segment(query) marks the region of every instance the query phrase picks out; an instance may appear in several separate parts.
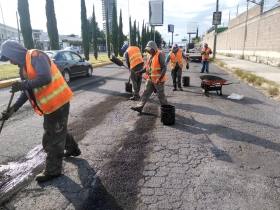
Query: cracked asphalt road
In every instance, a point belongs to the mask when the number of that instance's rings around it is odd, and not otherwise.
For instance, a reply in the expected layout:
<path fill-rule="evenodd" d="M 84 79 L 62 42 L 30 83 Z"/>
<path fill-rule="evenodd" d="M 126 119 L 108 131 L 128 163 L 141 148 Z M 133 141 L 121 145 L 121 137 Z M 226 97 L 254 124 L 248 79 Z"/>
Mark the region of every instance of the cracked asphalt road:
<path fill-rule="evenodd" d="M 205 209 L 279 209 L 280 178 L 279 163 L 280 141 L 278 133 L 279 129 L 279 103 L 271 100 L 249 85 L 242 83 L 224 86 L 222 98 L 213 91 L 208 98 L 201 92 L 199 76 L 200 63 L 191 63 L 190 70 L 184 70 L 183 76 L 190 75 L 190 87 L 184 87 L 184 91 L 173 92 L 170 69 L 167 73 L 166 94 L 169 103 L 176 106 L 176 124 L 171 126 L 161 124 L 158 98 L 153 94 L 143 110 L 144 114 L 140 115 L 128 108 L 138 103 L 127 99 L 131 96 L 124 92 L 124 84 L 128 76 L 127 70 L 111 65 L 97 69 L 92 78 L 77 78 L 70 85 L 74 92 L 74 98 L 71 103 L 69 122 L 69 129 L 79 143 L 83 154 L 77 158 L 67 158 L 64 162 L 63 176 L 42 184 L 33 181 L 36 170 L 16 189 L 2 200 L 1 209 L 98 209 Z M 40 144 L 42 118 L 36 117 L 28 106 L 23 106 L 24 112 L 18 113 L 5 127 L 0 137 L 1 151 L 1 165 L 7 165 L 12 161 L 17 161 L 32 148 Z M 211 74 L 224 78 L 231 82 L 237 82 L 236 78 L 215 66 L 210 65 Z M 240 101 L 226 99 L 232 92 L 246 96 Z M 1 101 L 7 101 L 9 96 L 3 89 L 1 93 Z M 21 125 L 30 122 L 28 129 Z M 1 102 L 1 108 L 6 106 Z"/>

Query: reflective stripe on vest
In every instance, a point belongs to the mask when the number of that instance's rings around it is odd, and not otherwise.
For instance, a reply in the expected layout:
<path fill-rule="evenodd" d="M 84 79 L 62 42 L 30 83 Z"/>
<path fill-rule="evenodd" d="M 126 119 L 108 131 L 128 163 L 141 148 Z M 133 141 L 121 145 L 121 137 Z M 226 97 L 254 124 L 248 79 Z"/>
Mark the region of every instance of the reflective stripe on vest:
<path fill-rule="evenodd" d="M 202 51 L 203 52 L 207 53 L 205 54 L 202 55 L 202 60 L 210 60 L 210 56 L 209 55 L 211 50 L 212 49 L 208 47 L 207 49 L 203 48 Z"/>
<path fill-rule="evenodd" d="M 128 47 L 127 51 L 129 59 L 130 65 L 130 69 L 134 68 L 136 66 L 140 63 L 143 63 L 144 62 L 142 56 L 142 55 L 139 48 L 135 46 L 131 46 L 129 47 Z"/>
<path fill-rule="evenodd" d="M 52 81 L 47 85 L 37 88 L 33 88 L 33 92 L 35 97 L 37 106 L 42 110 L 43 114 L 50 114 L 51 113 L 59 108 L 69 101 L 70 101 L 73 96 L 71 89 L 70 89 L 62 75 L 56 66 L 50 58 L 50 66 L 52 77 Z M 36 51 L 32 50 L 28 50 L 26 56 L 26 64 L 28 80 L 31 80 L 37 78 L 37 74 L 35 70 L 32 65 L 32 56 L 31 56 L 33 52 L 36 53 Z M 37 113 L 41 115 L 43 115 L 39 113 L 38 113 L 36 109 L 34 108 Z"/>
<path fill-rule="evenodd" d="M 153 57 L 152 62 L 150 67 L 149 66 L 150 54 L 147 56 L 146 67 L 146 74 L 148 74 L 149 72 L 149 68 L 150 68 L 150 76 L 153 83 L 156 83 L 157 79 L 161 76 L 161 71 L 162 73 L 161 66 L 159 60 L 159 56 L 160 52 L 158 49 L 157 51 Z M 162 82 L 166 81 L 167 78 L 165 74 L 161 81 Z"/>
<path fill-rule="evenodd" d="M 170 57 L 170 66 L 172 70 L 174 70 L 176 66 L 176 64 L 177 62 L 179 66 L 182 70 L 183 66 L 183 53 L 181 49 L 178 49 L 177 54 L 176 52 L 176 57 L 175 55 L 172 51 L 169 53 Z"/>

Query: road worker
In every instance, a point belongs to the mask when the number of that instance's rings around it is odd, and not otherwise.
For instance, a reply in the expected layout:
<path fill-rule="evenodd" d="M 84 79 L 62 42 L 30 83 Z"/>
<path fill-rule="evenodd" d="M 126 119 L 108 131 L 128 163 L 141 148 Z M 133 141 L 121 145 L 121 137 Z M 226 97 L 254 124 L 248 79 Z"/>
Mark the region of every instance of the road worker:
<path fill-rule="evenodd" d="M 10 61 L 10 63 L 19 66 L 19 75 L 21 80 L 11 84 L 11 92 L 21 91 L 19 98 L 16 101 L 7 111 L 2 112 L 2 119 L 7 120 L 28 100 L 29 100 L 36 113 L 42 116 L 43 115 L 44 120 L 43 124 L 44 132 L 42 140 L 43 149 L 47 152 L 45 167 L 44 171 L 36 176 L 35 180 L 39 182 L 44 182 L 61 175 L 62 171 L 63 156 L 77 156 L 81 154 L 81 152 L 77 144 L 70 133 L 68 133 L 67 126 L 70 105 L 70 101 L 73 96 L 72 92 L 58 69 L 51 59 L 43 52 L 35 49 L 31 50 L 27 50 L 18 41 L 6 40 L 1 46 L 0 61 Z"/>
<path fill-rule="evenodd" d="M 142 54 L 140 50 L 137 46 L 129 46 L 128 44 L 124 44 L 121 49 L 125 54 L 126 62 L 128 67 L 131 71 L 130 72 L 130 77 L 133 89 L 133 96 L 129 98 L 131 99 L 129 100 L 138 100 L 140 97 L 139 93 L 141 88 L 142 77 L 135 74 L 135 72 L 137 72 L 143 69 L 144 62 Z"/>
<path fill-rule="evenodd" d="M 147 57 L 145 68 L 144 68 L 140 71 L 136 72 L 137 75 L 140 76 L 140 74 L 145 72 L 149 76 L 148 77 L 146 81 L 144 91 L 142 97 L 141 97 L 139 102 L 135 107 L 131 107 L 132 110 L 136 111 L 141 113 L 143 108 L 145 105 L 150 96 L 154 91 L 156 89 L 157 93 L 157 96 L 159 100 L 161 105 L 166 105 L 168 104 L 164 91 L 164 85 L 167 78 L 166 75 L 166 71 L 165 56 L 158 48 L 155 42 L 153 41 L 149 41 L 146 46 L 145 50 L 149 53 Z"/>
<path fill-rule="evenodd" d="M 180 49 L 179 48 L 177 44 L 173 44 L 172 46 L 172 50 L 169 53 L 166 59 L 166 66 L 170 60 L 171 74 L 173 81 L 173 91 L 177 91 L 177 87 L 178 85 L 178 89 L 181 91 L 183 90 L 181 84 L 181 80 L 183 64 L 183 59 L 185 60 L 187 70 L 189 67 L 189 63 L 187 58 L 184 52 Z"/>
<path fill-rule="evenodd" d="M 205 69 L 207 74 L 208 72 L 209 74 L 209 66 L 210 54 L 212 54 L 212 51 L 210 47 L 209 48 L 207 43 L 204 43 L 204 46 L 202 50 L 201 49 L 202 61 L 202 68 L 200 73 L 204 73 Z"/>

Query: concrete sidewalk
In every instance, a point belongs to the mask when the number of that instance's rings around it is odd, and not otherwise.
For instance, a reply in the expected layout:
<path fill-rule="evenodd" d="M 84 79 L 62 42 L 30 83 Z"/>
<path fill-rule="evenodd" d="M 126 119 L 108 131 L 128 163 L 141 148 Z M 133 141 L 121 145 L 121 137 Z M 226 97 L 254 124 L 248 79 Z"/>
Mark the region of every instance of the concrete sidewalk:
<path fill-rule="evenodd" d="M 263 64 L 261 63 L 257 63 L 232 57 L 229 57 L 221 55 L 216 55 L 216 59 L 217 59 L 225 63 L 228 67 L 232 68 L 234 67 L 242 69 L 242 70 L 250 72 L 256 75 L 277 83 L 280 84 L 280 68 L 268 65 Z"/>

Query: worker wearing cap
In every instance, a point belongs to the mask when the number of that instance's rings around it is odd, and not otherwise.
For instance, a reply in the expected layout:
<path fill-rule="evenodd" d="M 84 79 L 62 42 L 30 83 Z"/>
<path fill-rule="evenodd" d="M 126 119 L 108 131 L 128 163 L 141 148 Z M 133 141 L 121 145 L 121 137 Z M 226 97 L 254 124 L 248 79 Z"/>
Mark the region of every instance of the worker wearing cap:
<path fill-rule="evenodd" d="M 167 100 L 164 91 L 164 85 L 167 78 L 166 75 L 165 54 L 158 50 L 156 43 L 153 41 L 149 41 L 146 46 L 145 50 L 149 53 L 147 57 L 145 68 L 135 74 L 139 76 L 140 76 L 140 74 L 145 72 L 148 76 L 147 80 L 146 81 L 144 91 L 142 97 L 141 97 L 139 102 L 135 107 L 131 107 L 132 110 L 136 111 L 141 113 L 147 101 L 153 92 L 154 92 L 155 88 L 157 92 L 157 96 L 159 100 L 161 105 L 168 105 Z"/>
<path fill-rule="evenodd" d="M 44 129 L 42 140 L 43 149 L 47 152 L 45 167 L 44 171 L 36 176 L 35 180 L 39 182 L 44 182 L 61 175 L 62 171 L 63 156 L 79 156 L 81 152 L 77 144 L 70 133 L 68 133 L 67 125 L 71 100 L 73 96 L 73 94 L 62 75 L 48 55 L 41 51 L 35 49 L 31 51 L 27 49 L 17 41 L 7 40 L 1 46 L 0 61 L 10 61 L 10 63 L 19 66 L 19 72 L 20 80 L 12 83 L 11 92 L 15 92 L 20 91 L 20 96 L 12 106 L 2 113 L 2 119 L 7 120 L 27 101 L 29 100 L 36 113 L 44 117 L 43 127 Z M 65 149 L 67 153 L 63 153 Z M 24 126 L 29 126 L 25 124 Z"/>
<path fill-rule="evenodd" d="M 142 81 L 142 77 L 135 74 L 135 72 L 139 71 L 143 69 L 144 62 L 142 54 L 140 50 L 137 46 L 129 46 L 128 44 L 124 44 L 121 49 L 125 54 L 126 62 L 128 67 L 131 71 L 130 72 L 130 77 L 133 89 L 134 90 L 133 95 L 134 96 L 130 97 L 130 100 L 135 100 L 140 98 L 139 92 L 140 92 L 141 85 Z"/>
<path fill-rule="evenodd" d="M 204 73 L 205 69 L 207 74 L 208 72 L 209 74 L 209 64 L 210 56 L 208 55 L 212 54 L 212 51 L 210 47 L 209 48 L 207 43 L 204 43 L 204 47 L 201 51 L 202 59 L 202 68 L 200 73 Z"/>
<path fill-rule="evenodd" d="M 189 65 L 188 60 L 184 52 L 180 49 L 179 48 L 177 44 L 173 44 L 172 47 L 172 49 L 169 53 L 166 59 L 166 66 L 170 60 L 170 65 L 172 72 L 171 70 L 171 74 L 173 81 L 173 87 L 174 87 L 173 91 L 177 91 L 177 86 L 178 84 L 178 88 L 181 92 L 183 90 L 181 84 L 181 80 L 183 64 L 183 59 L 185 60 L 187 70 L 189 67 Z"/>

